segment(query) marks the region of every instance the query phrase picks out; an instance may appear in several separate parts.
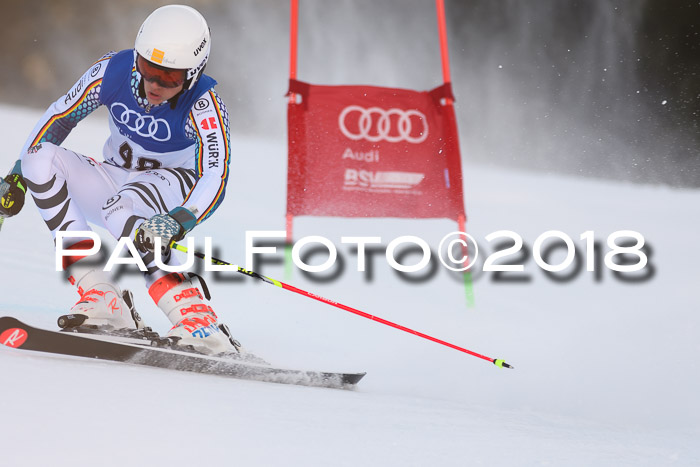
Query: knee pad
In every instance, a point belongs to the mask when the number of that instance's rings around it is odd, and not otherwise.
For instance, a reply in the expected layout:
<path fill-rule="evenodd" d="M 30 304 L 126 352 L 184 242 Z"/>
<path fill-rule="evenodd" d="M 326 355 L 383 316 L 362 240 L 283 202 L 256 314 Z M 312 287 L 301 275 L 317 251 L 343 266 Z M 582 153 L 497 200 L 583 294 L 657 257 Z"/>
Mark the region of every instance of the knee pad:
<path fill-rule="evenodd" d="M 65 177 L 63 164 L 56 163 L 57 155 L 59 147 L 52 143 L 47 142 L 43 142 L 29 149 L 29 150 L 22 159 L 21 164 L 21 168 L 23 177 L 33 184 L 43 184 L 49 182 L 58 172 Z"/>

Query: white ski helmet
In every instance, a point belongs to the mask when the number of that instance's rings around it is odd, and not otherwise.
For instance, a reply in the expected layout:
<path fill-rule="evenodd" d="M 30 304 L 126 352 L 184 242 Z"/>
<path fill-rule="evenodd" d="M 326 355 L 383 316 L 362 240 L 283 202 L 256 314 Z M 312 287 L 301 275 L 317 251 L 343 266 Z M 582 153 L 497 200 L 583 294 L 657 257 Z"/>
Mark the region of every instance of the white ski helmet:
<path fill-rule="evenodd" d="M 191 89 L 196 83 L 203 71 L 208 59 L 211 43 L 210 30 L 204 17 L 196 9 L 183 5 L 166 5 L 155 10 L 146 18 L 137 35 L 135 43 L 135 49 L 137 53 L 150 62 L 162 67 L 176 69 L 183 69 L 187 71 L 184 89 Z"/>

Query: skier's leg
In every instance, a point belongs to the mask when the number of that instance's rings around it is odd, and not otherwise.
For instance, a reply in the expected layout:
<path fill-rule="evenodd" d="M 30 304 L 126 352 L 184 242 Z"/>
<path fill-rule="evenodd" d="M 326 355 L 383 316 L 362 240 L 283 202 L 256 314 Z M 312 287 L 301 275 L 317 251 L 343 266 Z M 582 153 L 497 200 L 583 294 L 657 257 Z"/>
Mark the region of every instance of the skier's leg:
<path fill-rule="evenodd" d="M 137 229 L 144 221 L 157 214 L 166 214 L 171 210 L 182 204 L 189 190 L 194 184 L 195 176 L 193 170 L 175 169 L 159 169 L 133 173 L 127 181 L 119 187 L 115 195 L 104 204 L 101 215 L 103 224 L 115 238 L 127 237 L 133 240 Z M 148 270 L 144 274 L 146 286 L 150 287 L 154 282 L 167 274 L 156 266 L 154 252 L 141 253 L 141 257 Z M 168 250 L 162 259 L 163 263 L 172 266 L 176 266 L 180 264 L 177 258 Z"/>
<path fill-rule="evenodd" d="M 156 267 L 154 253 L 150 252 L 141 256 L 148 270 L 144 274 L 149 292 L 154 301 L 174 325 L 167 335 L 179 338 L 180 345 L 191 345 L 206 353 L 236 352 L 239 345 L 231 338 L 227 326 L 219 324 L 217 316 L 211 306 L 207 304 L 201 291 L 187 276 L 179 273 L 169 273 Z M 120 188 L 117 195 L 103 208 L 104 223 L 115 237 L 129 237 L 133 239 L 136 230 L 142 222 L 157 214 L 164 214 L 181 205 L 195 182 L 194 171 L 182 169 L 165 169 L 161 168 L 138 173 Z M 163 263 L 170 265 L 179 265 L 177 258 L 168 251 L 168 256 L 162 259 Z"/>
<path fill-rule="evenodd" d="M 116 190 L 114 184 L 104 178 L 100 164 L 90 158 L 50 143 L 45 142 L 32 148 L 22 161 L 22 172 L 34 201 L 54 238 L 58 231 L 66 231 L 91 230 L 88 225 L 88 219 L 98 213 L 103 198 L 107 199 Z"/>
<path fill-rule="evenodd" d="M 88 221 L 95 222 L 104 201 L 114 194 L 117 182 L 104 170 L 101 164 L 90 158 L 50 143 L 41 143 L 30 150 L 22 162 L 22 171 L 33 199 L 54 238 L 59 231 L 89 231 Z M 113 284 L 108 274 L 92 265 L 85 265 L 80 256 L 65 257 L 63 265 L 68 274 L 68 280 L 77 287 L 80 298 L 70 313 L 87 316 L 85 324 L 108 325 L 118 328 L 135 327 L 132 302 L 124 300 L 124 295 L 117 285 Z M 77 240 L 73 237 L 68 237 L 62 242 L 64 250 L 89 249 L 92 245 L 92 240 Z"/>

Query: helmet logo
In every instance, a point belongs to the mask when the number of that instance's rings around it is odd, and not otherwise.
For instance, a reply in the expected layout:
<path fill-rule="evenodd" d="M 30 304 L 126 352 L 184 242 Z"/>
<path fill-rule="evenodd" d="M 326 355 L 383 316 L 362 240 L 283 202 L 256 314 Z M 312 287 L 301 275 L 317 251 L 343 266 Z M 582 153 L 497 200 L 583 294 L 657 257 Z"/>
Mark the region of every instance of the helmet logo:
<path fill-rule="evenodd" d="M 151 60 L 156 63 L 161 64 L 163 60 L 164 56 L 164 52 L 158 49 L 154 48 L 151 54 Z"/>
<path fill-rule="evenodd" d="M 194 56 L 197 56 L 204 48 L 207 42 L 206 37 L 202 40 L 202 42 L 201 43 L 194 52 Z"/>
<path fill-rule="evenodd" d="M 187 74 L 187 79 L 189 79 L 193 78 L 203 69 L 207 62 L 208 58 L 208 54 L 204 56 L 204 57 L 198 66 L 195 68 L 188 69 Z"/>

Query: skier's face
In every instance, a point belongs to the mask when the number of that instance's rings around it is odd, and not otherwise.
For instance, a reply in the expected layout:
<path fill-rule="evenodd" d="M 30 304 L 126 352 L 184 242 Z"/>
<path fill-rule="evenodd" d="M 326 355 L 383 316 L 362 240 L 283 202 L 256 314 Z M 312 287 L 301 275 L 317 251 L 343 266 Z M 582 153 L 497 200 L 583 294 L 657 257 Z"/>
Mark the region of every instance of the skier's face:
<path fill-rule="evenodd" d="M 183 89 L 183 84 L 175 88 L 164 87 L 155 82 L 144 80 L 144 88 L 148 102 L 153 105 L 157 105 L 173 97 Z"/>
<path fill-rule="evenodd" d="M 136 68 L 143 78 L 147 98 L 150 104 L 157 105 L 179 93 L 183 88 L 186 76 L 186 70 L 182 69 L 171 69 L 153 64 L 138 54 L 136 62 Z"/>

